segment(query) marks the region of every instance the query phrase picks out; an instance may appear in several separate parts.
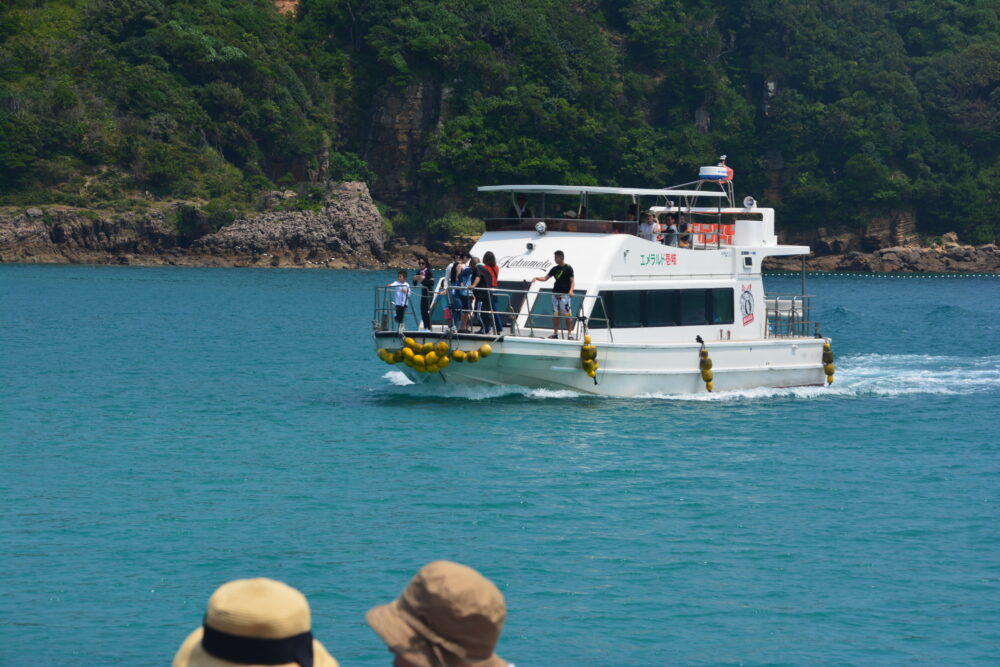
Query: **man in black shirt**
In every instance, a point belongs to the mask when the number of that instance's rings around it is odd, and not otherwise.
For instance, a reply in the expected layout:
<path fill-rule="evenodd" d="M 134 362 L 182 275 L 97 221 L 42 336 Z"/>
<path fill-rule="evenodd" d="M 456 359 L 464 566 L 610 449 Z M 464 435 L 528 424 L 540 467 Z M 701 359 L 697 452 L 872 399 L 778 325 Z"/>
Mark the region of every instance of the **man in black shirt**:
<path fill-rule="evenodd" d="M 551 278 L 555 279 L 552 295 L 552 302 L 554 334 L 550 338 L 555 339 L 559 338 L 559 331 L 561 327 L 561 320 L 565 317 L 566 325 L 567 339 L 573 340 L 572 330 L 571 301 L 573 295 L 575 284 L 574 272 L 572 267 L 564 262 L 564 252 L 558 249 L 554 254 L 555 266 L 550 269 L 547 275 L 534 277 L 531 282 L 538 281 L 545 282 Z"/>

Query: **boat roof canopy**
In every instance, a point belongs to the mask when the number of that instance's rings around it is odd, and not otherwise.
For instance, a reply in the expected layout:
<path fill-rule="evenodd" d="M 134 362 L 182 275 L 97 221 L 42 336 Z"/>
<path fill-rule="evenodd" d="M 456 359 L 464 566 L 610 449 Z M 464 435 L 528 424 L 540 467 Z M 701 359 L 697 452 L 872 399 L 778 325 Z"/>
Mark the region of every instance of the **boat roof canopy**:
<path fill-rule="evenodd" d="M 481 186 L 476 189 L 480 192 L 514 192 L 528 194 L 543 194 L 566 195 L 595 194 L 657 196 L 726 197 L 726 193 L 700 190 L 658 189 L 591 186 L 552 185 L 498 185 L 496 186 Z"/>

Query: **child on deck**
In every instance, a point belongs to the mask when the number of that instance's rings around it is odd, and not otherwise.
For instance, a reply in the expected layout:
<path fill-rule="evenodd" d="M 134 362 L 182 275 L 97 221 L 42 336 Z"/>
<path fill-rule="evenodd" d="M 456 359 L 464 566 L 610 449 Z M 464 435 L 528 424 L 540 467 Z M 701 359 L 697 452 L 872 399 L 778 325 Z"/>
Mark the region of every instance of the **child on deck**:
<path fill-rule="evenodd" d="M 395 319 L 399 326 L 399 329 L 402 330 L 409 298 L 410 294 L 410 287 L 407 282 L 407 272 L 402 270 L 398 272 L 396 281 L 387 286 L 395 288 L 393 296 L 393 303 L 395 307 Z"/>

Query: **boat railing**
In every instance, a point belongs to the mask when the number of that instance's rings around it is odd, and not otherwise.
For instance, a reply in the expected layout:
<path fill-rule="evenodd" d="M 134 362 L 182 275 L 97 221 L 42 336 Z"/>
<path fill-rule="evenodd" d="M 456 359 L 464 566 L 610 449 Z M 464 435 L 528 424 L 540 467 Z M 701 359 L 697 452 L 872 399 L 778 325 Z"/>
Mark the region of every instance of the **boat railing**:
<path fill-rule="evenodd" d="M 638 221 L 625 221 L 567 218 L 489 218 L 484 220 L 486 231 L 535 231 L 538 222 L 545 222 L 546 231 L 593 233 L 601 233 L 605 234 L 618 233 L 637 235 Z"/>
<path fill-rule="evenodd" d="M 812 319 L 812 295 L 790 294 L 771 294 L 765 297 L 765 302 L 767 318 L 767 336 L 773 338 L 811 337 L 818 334 L 818 323 Z"/>
<path fill-rule="evenodd" d="M 551 291 L 498 288 L 475 288 L 459 286 L 447 286 L 434 292 L 429 305 L 431 320 L 431 332 L 458 332 L 464 328 L 484 330 L 499 336 L 506 330 L 511 336 L 547 337 L 547 332 L 553 329 L 556 317 L 552 310 Z M 422 294 L 414 288 L 404 308 L 402 325 L 396 319 L 395 288 L 390 286 L 375 287 L 375 299 L 372 325 L 375 333 L 424 330 L 420 309 Z M 580 340 L 593 326 L 607 332 L 612 341 L 613 337 L 607 317 L 589 316 L 585 313 L 606 313 L 601 295 L 578 295 L 571 296 L 571 329 L 573 337 Z M 484 299 L 476 300 L 476 292 L 486 295 Z M 566 328 L 564 322 L 560 322 L 560 335 Z M 461 308 L 461 296 L 467 304 L 467 308 Z"/>
<path fill-rule="evenodd" d="M 536 231 L 536 225 L 540 222 L 545 222 L 545 231 L 602 234 L 625 234 L 635 236 L 639 236 L 639 221 L 603 220 L 567 218 L 489 218 L 484 221 L 486 231 L 494 232 L 515 231 Z M 656 235 L 664 245 L 697 249 L 716 249 L 733 243 L 733 224 L 713 223 L 690 223 L 687 231 L 669 234 L 662 225 Z"/>

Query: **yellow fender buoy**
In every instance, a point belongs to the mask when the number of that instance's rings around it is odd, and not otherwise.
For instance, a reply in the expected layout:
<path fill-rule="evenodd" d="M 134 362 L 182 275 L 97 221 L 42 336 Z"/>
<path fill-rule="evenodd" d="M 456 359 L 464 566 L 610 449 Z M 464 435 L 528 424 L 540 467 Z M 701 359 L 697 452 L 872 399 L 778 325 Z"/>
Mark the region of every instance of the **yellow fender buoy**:
<path fill-rule="evenodd" d="M 484 344 L 480 346 L 478 352 L 480 358 L 486 358 L 492 354 L 492 347 L 488 344 Z"/>
<path fill-rule="evenodd" d="M 713 382 L 714 374 L 712 370 L 711 371 L 713 365 L 707 349 L 702 342 L 702 346 L 699 352 L 700 359 L 699 366 L 701 373 L 701 377 L 705 384 L 707 391 L 711 393 L 714 387 Z"/>
<path fill-rule="evenodd" d="M 599 367 L 597 359 L 597 348 L 591 343 L 592 339 L 590 335 L 585 335 L 583 339 L 583 344 L 580 351 L 581 367 L 589 377 L 594 379 L 595 384 L 597 384 L 596 376 L 596 372 Z"/>
<path fill-rule="evenodd" d="M 823 366 L 823 370 L 826 376 L 827 381 L 827 385 L 833 384 L 834 378 L 835 370 L 834 359 L 834 355 L 829 342 L 825 342 L 823 346 L 822 360 Z"/>

